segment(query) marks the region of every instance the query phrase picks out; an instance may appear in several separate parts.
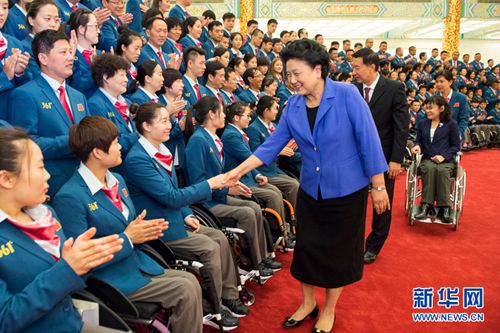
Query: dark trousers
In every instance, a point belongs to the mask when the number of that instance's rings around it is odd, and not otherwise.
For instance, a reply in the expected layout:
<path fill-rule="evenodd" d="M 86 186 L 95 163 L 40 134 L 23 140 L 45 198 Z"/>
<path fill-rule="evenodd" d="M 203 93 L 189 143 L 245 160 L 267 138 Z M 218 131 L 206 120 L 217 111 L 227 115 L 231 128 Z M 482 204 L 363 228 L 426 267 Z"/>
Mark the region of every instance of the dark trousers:
<path fill-rule="evenodd" d="M 392 217 L 392 206 L 395 180 L 388 177 L 388 172 L 384 173 L 385 185 L 390 201 L 391 209 L 386 211 L 382 214 L 378 215 L 374 209 L 373 211 L 372 226 L 372 230 L 367 238 L 366 243 L 366 250 L 371 252 L 377 254 L 379 253 L 386 240 L 388 236 Z"/>

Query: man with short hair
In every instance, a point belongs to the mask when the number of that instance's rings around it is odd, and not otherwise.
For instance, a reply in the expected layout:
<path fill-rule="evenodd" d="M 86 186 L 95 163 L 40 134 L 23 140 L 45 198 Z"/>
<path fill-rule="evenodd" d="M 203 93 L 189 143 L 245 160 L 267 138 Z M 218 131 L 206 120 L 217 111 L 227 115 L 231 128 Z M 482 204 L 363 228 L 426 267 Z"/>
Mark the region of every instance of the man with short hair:
<path fill-rule="evenodd" d="M 415 46 L 410 46 L 409 49 L 409 54 L 403 58 L 403 59 L 407 65 L 415 66 L 418 62 L 415 56 L 417 51 Z"/>
<path fill-rule="evenodd" d="M 260 90 L 262 85 L 263 77 L 262 73 L 256 68 L 248 68 L 243 75 L 243 79 L 245 83 L 250 89 L 245 90 L 240 93 L 239 98 L 243 101 L 247 103 L 257 102 L 260 100 L 261 96 Z"/>
<path fill-rule="evenodd" d="M 446 62 L 446 67 L 447 67 L 451 70 L 452 68 L 456 68 L 457 72 L 459 73 L 462 68 L 466 68 L 466 67 L 465 63 L 459 60 L 460 53 L 458 51 L 454 51 L 452 54 L 452 58 Z"/>
<path fill-rule="evenodd" d="M 342 49 L 338 54 L 339 57 L 343 59 L 345 59 L 347 51 L 348 50 L 350 49 L 351 45 L 351 41 L 349 40 L 343 40 L 342 45 L 343 43 Z"/>
<path fill-rule="evenodd" d="M 133 15 L 129 13 L 125 13 L 125 0 L 102 0 L 102 6 L 110 11 L 111 16 L 105 21 L 100 29 L 99 40 L 97 45 L 97 49 L 107 52 L 111 52 L 111 49 L 116 49 L 116 43 L 118 36 L 118 27 L 120 26 L 129 24 L 133 20 Z"/>
<path fill-rule="evenodd" d="M 238 101 L 241 101 L 239 97 L 234 93 L 238 87 L 238 82 L 237 78 L 236 73 L 233 68 L 227 67 L 223 69 L 225 73 L 223 86 L 220 90 L 222 98 L 225 106 Z"/>
<path fill-rule="evenodd" d="M 201 24 L 202 22 L 202 33 L 199 38 L 202 43 L 203 43 L 207 42 L 210 38 L 208 29 L 208 25 L 212 22 L 216 20 L 216 16 L 214 12 L 211 10 L 205 10 L 202 14 L 200 18 Z"/>
<path fill-rule="evenodd" d="M 283 49 L 283 44 L 281 39 L 279 38 L 273 38 L 272 41 L 272 50 L 269 54 L 268 52 L 269 61 L 272 62 L 276 57 L 280 57 L 280 54 Z"/>
<path fill-rule="evenodd" d="M 211 61 L 206 63 L 206 67 L 205 71 L 204 76 L 206 83 L 205 87 L 206 87 L 207 96 L 213 96 L 218 98 L 221 104 L 225 104 L 220 90 L 224 86 L 225 80 L 225 74 L 224 65 L 218 61 Z"/>
<path fill-rule="evenodd" d="M 214 52 L 216 47 L 218 47 L 223 35 L 223 27 L 221 22 L 217 21 L 213 21 L 208 24 L 208 30 L 209 38 L 202 46 L 206 53 L 206 60 L 210 59 L 214 57 Z"/>
<path fill-rule="evenodd" d="M 388 52 L 387 51 L 388 45 L 386 41 L 382 41 L 379 45 L 379 51 L 377 51 L 377 55 L 378 55 L 380 60 L 387 60 L 391 61 L 395 58 Z"/>
<path fill-rule="evenodd" d="M 44 155 L 45 167 L 51 175 L 49 182 L 50 187 L 48 193 L 52 198 L 59 189 L 72 175 L 78 164 L 77 160 L 70 150 L 68 144 L 69 129 L 89 114 L 87 102 L 83 94 L 68 85 L 66 81 L 73 73 L 73 67 L 74 55 L 69 40 L 64 33 L 49 29 L 36 34 L 32 42 L 34 58 L 41 70 L 41 74 L 31 81 L 13 90 L 10 96 L 8 114 L 8 120 L 13 126 L 24 128 L 34 139 L 40 147 Z"/>
<path fill-rule="evenodd" d="M 244 54 L 252 54 L 256 56 L 257 58 L 262 57 L 266 57 L 266 54 L 261 50 L 260 49 L 263 39 L 263 33 L 260 29 L 256 29 L 252 32 L 250 42 L 246 44 L 241 48 L 241 52 Z"/>
<path fill-rule="evenodd" d="M 408 136 L 409 120 L 408 107 L 404 87 L 400 82 L 383 77 L 378 72 L 379 58 L 373 51 L 364 47 L 353 55 L 353 76 L 357 81 L 356 85 L 370 108 L 377 128 L 382 146 L 388 165 L 388 172 L 384 174 L 386 189 L 392 206 L 395 179 L 401 170 L 401 166 Z M 366 250 L 364 258 L 365 263 L 374 263 L 388 235 L 391 221 L 391 209 L 387 211 L 380 215 L 373 211 L 372 230 L 366 241 Z M 372 187 L 371 191 L 380 191 L 385 189 Z"/>
<path fill-rule="evenodd" d="M 470 64 L 472 71 L 476 72 L 476 74 L 479 70 L 484 69 L 484 65 L 481 61 L 481 53 L 477 53 L 474 55 L 474 59 Z"/>
<path fill-rule="evenodd" d="M 224 35 L 230 38 L 232 31 L 234 28 L 235 24 L 235 20 L 236 18 L 234 14 L 230 12 L 228 12 L 224 14 L 222 18 L 223 20 L 223 31 Z"/>
<path fill-rule="evenodd" d="M 257 29 L 258 29 L 258 23 L 256 20 L 252 19 L 248 21 L 247 22 L 247 27 L 246 36 L 244 36 L 244 46 L 248 45 L 250 42 L 252 37 L 252 33 Z"/>
<path fill-rule="evenodd" d="M 284 46 L 288 43 L 290 35 L 290 32 L 285 30 L 283 30 L 280 34 L 280 38 L 282 42 L 283 46 Z"/>
<path fill-rule="evenodd" d="M 348 72 L 352 72 L 352 62 L 353 58 L 352 57 L 354 53 L 354 50 L 350 49 L 348 49 L 345 54 L 345 59 L 340 65 L 338 69 L 338 72 L 341 73 Z"/>
<path fill-rule="evenodd" d="M 316 34 L 314 38 L 315 41 L 319 44 L 323 46 L 325 45 L 323 45 L 324 43 L 324 38 L 322 34 Z"/>
<path fill-rule="evenodd" d="M 276 19 L 272 18 L 268 20 L 267 25 L 267 31 L 264 36 L 264 37 L 273 38 L 273 35 L 276 31 L 278 25 L 278 21 Z"/>
<path fill-rule="evenodd" d="M 373 48 L 374 42 L 372 38 L 367 38 L 365 41 L 365 47 L 371 49 Z"/>
<path fill-rule="evenodd" d="M 431 56 L 428 60 L 427 63 L 429 63 L 432 67 L 431 73 L 435 71 L 436 66 L 438 66 L 442 64 L 442 62 L 439 58 L 438 60 L 439 51 L 437 48 L 433 48 L 431 52 Z"/>
<path fill-rule="evenodd" d="M 182 96 L 188 103 L 185 107 L 188 107 L 197 103 L 201 97 L 206 96 L 207 92 L 205 87 L 199 84 L 198 79 L 199 77 L 203 76 L 206 68 L 205 51 L 201 48 L 192 46 L 186 49 L 183 55 L 183 59 L 186 66 L 186 72 L 182 79 L 184 86 Z"/>
<path fill-rule="evenodd" d="M 180 63 L 180 59 L 177 61 L 174 54 L 167 55 L 162 49 L 167 39 L 168 31 L 167 23 L 161 18 L 156 17 L 146 21 L 146 36 L 148 37 L 148 41 L 142 49 L 140 57 L 134 65 L 137 67 L 144 61 L 152 59 L 158 63 L 162 69 L 171 68 L 179 69 Z"/>

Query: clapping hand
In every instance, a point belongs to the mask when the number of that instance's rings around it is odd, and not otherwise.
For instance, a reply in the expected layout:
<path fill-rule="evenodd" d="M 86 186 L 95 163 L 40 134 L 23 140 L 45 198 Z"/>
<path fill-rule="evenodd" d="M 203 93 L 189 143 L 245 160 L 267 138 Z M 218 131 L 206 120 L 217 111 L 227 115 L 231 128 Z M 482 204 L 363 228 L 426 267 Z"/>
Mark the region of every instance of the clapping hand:
<path fill-rule="evenodd" d="M 106 8 L 102 8 L 98 7 L 93 12 L 93 13 L 96 18 L 97 23 L 99 28 L 108 20 L 111 15 L 111 11 L 110 10 Z"/>
<path fill-rule="evenodd" d="M 133 18 L 133 14 L 124 12 L 124 13 L 119 16 L 119 18 L 122 24 L 127 25 L 132 22 Z"/>
<path fill-rule="evenodd" d="M 146 214 L 146 210 L 143 210 L 141 214 L 133 221 L 128 225 L 124 232 L 133 244 L 140 244 L 144 243 L 148 241 L 157 239 L 163 236 L 162 231 L 168 228 L 168 223 L 163 219 L 144 220 Z"/>
<path fill-rule="evenodd" d="M 75 240 L 71 237 L 64 242 L 62 250 L 62 257 L 78 276 L 88 273 L 92 269 L 100 265 L 109 261 L 113 258 L 114 253 L 119 252 L 122 248 L 123 239 L 116 234 L 96 239 L 92 239 L 96 233 L 96 228 L 92 227 L 79 236 Z"/>

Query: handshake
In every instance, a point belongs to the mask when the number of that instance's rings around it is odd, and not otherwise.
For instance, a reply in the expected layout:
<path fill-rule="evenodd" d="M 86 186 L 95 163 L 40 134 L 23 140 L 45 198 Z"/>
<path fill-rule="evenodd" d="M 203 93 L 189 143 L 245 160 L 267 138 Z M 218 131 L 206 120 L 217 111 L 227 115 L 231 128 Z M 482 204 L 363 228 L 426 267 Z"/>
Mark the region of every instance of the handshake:
<path fill-rule="evenodd" d="M 207 180 L 209 185 L 212 190 L 221 189 L 225 187 L 229 187 L 229 193 L 227 193 L 231 195 L 240 196 L 251 197 L 252 193 L 251 189 L 239 181 L 241 175 L 237 168 L 234 169 L 224 174 L 220 174 Z"/>

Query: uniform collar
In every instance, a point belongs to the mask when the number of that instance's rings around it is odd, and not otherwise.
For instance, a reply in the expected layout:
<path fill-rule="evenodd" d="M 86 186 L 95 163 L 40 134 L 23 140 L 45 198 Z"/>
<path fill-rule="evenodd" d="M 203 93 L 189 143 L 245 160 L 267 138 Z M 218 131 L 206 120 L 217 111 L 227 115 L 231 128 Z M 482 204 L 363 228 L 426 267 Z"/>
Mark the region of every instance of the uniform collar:
<path fill-rule="evenodd" d="M 151 144 L 144 136 L 140 135 L 139 140 L 138 140 L 141 145 L 149 156 L 153 158 L 158 152 L 164 155 L 171 155 L 171 153 L 167 147 L 163 144 L 160 144 L 159 149 L 158 149 Z"/>
<path fill-rule="evenodd" d="M 66 86 L 65 79 L 62 83 L 62 84 L 57 81 L 51 77 L 46 74 L 42 72 L 41 75 L 47 82 L 52 89 L 56 92 L 56 96 L 58 96 L 58 91 L 60 86 L 63 86 L 66 91 Z"/>
<path fill-rule="evenodd" d="M 91 192 L 92 195 L 94 195 L 100 190 L 105 187 L 88 167 L 84 163 L 80 163 L 78 170 L 78 172 L 84 181 Z M 106 188 L 111 189 L 118 181 L 112 174 L 109 170 L 108 170 L 105 175 L 106 183 Z"/>
<path fill-rule="evenodd" d="M 233 127 L 242 135 L 244 134 L 243 130 L 242 130 L 238 127 L 235 125 L 231 123 L 228 124 L 231 125 Z"/>
<path fill-rule="evenodd" d="M 156 99 L 160 98 L 155 94 L 152 94 L 145 89 L 143 87 L 139 86 L 139 89 L 145 93 L 151 100 Z"/>
<path fill-rule="evenodd" d="M 115 98 L 105 91 L 105 89 L 101 87 L 99 87 L 99 89 L 108 100 L 114 105 L 115 105 L 117 101 L 122 102 L 122 103 L 125 102 L 125 99 L 120 95 L 119 94 L 118 99 Z"/>
<path fill-rule="evenodd" d="M 25 213 L 29 215 L 34 221 L 42 218 L 46 216 L 48 208 L 41 204 L 40 205 L 32 207 L 26 207 L 22 209 Z M 0 208 L 0 223 L 6 220 L 7 219 L 15 221 L 17 221 L 11 217 L 6 213 L 2 210 Z"/>

